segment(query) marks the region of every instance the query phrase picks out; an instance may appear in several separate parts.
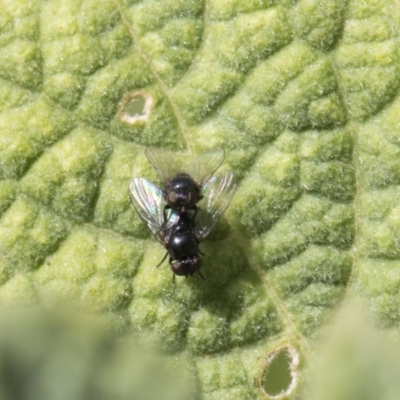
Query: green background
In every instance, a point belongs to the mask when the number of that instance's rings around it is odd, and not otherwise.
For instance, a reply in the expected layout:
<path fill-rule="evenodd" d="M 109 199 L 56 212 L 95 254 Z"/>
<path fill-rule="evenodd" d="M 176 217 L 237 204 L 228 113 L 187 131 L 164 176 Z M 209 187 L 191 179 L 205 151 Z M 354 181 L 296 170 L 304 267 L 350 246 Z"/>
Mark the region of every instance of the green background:
<path fill-rule="evenodd" d="M 178 374 L 198 399 L 257 399 L 288 386 L 288 399 L 398 399 L 400 296 L 400 102 L 399 4 L 394 0 L 264 0 L 22 1 L 0 0 L 0 38 L 0 304 L 4 307 L 37 307 L 82 312 L 105 320 L 114 337 L 160 349 L 186 371 Z M 172 274 L 167 264 L 155 269 L 164 252 L 129 203 L 128 184 L 133 175 L 156 181 L 156 175 L 144 154 L 145 146 L 160 146 L 188 157 L 222 145 L 227 154 L 221 171 L 231 169 L 238 178 L 238 190 L 230 207 L 202 248 L 204 252 L 203 281 L 197 276 L 171 283 Z M 73 382 L 87 382 L 96 362 L 85 352 L 78 352 L 71 365 L 80 364 L 76 378 L 54 380 L 56 388 L 70 388 Z M 283 350 L 282 385 L 269 389 L 268 363 Z M 134 366 L 117 358 L 107 375 L 116 387 L 122 376 L 136 374 Z M 45 362 L 58 365 L 56 356 L 46 348 L 46 328 L 36 329 Z M 35 387 L 42 398 L 55 398 L 47 385 L 48 369 L 43 369 Z M 25 360 L 32 346 L 16 346 L 11 360 Z M 141 121 L 126 121 L 141 111 L 146 100 L 150 106 Z M 64 398 L 85 398 L 78 384 L 75 394 L 65 391 Z M 98 354 L 95 341 L 88 338 L 83 346 Z M 30 343 L 32 329 L 15 329 L 26 334 L 20 341 Z M 18 366 L 15 381 L 28 386 Z M 57 349 L 69 349 L 56 334 Z M 0 367 L 11 368 L 5 356 Z M 96 388 L 107 399 L 106 388 Z M 294 377 L 288 378 L 288 361 Z"/>

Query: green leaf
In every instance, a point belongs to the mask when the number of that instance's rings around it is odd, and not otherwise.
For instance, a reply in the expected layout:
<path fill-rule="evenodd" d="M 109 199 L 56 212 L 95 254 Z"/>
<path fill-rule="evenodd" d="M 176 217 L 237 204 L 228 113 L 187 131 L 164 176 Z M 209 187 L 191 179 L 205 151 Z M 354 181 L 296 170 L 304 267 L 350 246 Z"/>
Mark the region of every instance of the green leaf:
<path fill-rule="evenodd" d="M 351 307 L 340 313 L 334 324 L 327 332 L 329 337 L 325 338 L 324 345 L 320 349 L 322 357 L 313 366 L 309 374 L 312 378 L 305 398 L 330 400 L 373 399 L 378 398 L 388 400 L 397 398 L 399 391 L 399 377 L 400 355 L 396 337 L 384 332 L 379 332 L 365 317 L 365 311 L 351 304 Z"/>
<path fill-rule="evenodd" d="M 398 205 L 400 177 L 400 111 L 399 14 L 395 0 L 249 0 L 148 0 L 78 1 L 0 0 L 0 304 L 4 306 L 65 307 L 105 318 L 114 331 L 137 344 L 162 350 L 186 371 L 183 375 L 197 398 L 216 399 L 282 397 L 297 398 L 308 373 L 305 365 L 315 362 L 317 338 L 339 308 L 355 297 L 360 297 L 380 328 L 389 328 L 396 336 L 400 322 L 398 299 L 400 276 L 400 209 Z M 187 157 L 223 145 L 227 154 L 222 169 L 234 171 L 239 185 L 233 202 L 209 238 L 202 245 L 204 282 L 197 276 L 172 283 L 172 274 L 167 264 L 155 269 L 164 252 L 130 205 L 127 186 L 134 175 L 156 181 L 156 174 L 143 154 L 145 146 L 160 146 Z M 115 369 L 105 372 L 107 376 L 130 369 L 115 355 Z M 343 361 L 332 358 L 330 362 L 338 366 Z M 108 389 L 98 388 L 105 398 Z"/>

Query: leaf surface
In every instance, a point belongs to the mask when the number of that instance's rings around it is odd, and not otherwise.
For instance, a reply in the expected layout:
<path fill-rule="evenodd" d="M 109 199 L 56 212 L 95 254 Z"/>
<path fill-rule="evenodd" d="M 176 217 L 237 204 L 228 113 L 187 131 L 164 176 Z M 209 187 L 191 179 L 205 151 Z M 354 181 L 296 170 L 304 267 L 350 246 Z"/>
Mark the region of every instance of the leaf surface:
<path fill-rule="evenodd" d="M 400 273 L 400 209 L 398 205 L 400 177 L 399 16 L 395 0 L 301 0 L 297 1 L 191 0 L 96 1 L 90 0 L 13 1 L 1 0 L 0 36 L 0 303 L 6 305 L 75 306 L 110 318 L 117 331 L 190 360 L 193 383 L 199 396 L 206 399 L 264 398 L 261 382 L 268 356 L 281 347 L 293 349 L 303 363 L 312 358 L 316 337 L 338 308 L 355 295 L 364 299 L 380 325 L 397 331 L 400 320 L 398 309 Z M 133 175 L 157 182 L 156 175 L 143 153 L 146 146 L 159 146 L 189 156 L 223 145 L 227 155 L 221 170 L 232 170 L 238 178 L 238 190 L 230 208 L 201 248 L 205 252 L 203 272 L 206 279 L 180 279 L 174 286 L 167 263 L 156 269 L 164 250 L 151 236 L 129 202 L 128 185 Z M 288 397 L 293 398 L 299 393 L 297 385 Z"/>

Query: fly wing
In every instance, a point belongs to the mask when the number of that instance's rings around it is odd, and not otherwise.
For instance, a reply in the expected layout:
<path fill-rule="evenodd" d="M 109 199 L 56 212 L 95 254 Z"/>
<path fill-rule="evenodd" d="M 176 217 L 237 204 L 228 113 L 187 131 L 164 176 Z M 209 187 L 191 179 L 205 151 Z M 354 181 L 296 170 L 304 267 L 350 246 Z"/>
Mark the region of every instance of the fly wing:
<path fill-rule="evenodd" d="M 213 176 L 204 186 L 203 190 L 204 198 L 200 205 L 200 209 L 196 217 L 194 232 L 197 237 L 200 241 L 209 235 L 219 218 L 224 212 L 230 203 L 234 195 L 236 188 L 236 183 L 232 172 L 227 172 L 220 176 Z"/>
<path fill-rule="evenodd" d="M 179 173 L 185 173 L 191 176 L 199 186 L 203 186 L 211 177 L 223 162 L 225 154 L 224 150 L 220 147 L 210 152 L 204 153 L 198 156 L 194 156 L 189 154 L 178 156 L 176 154 L 168 152 L 158 148 L 152 148 L 148 147 L 145 151 L 146 156 L 156 171 L 162 183 L 165 185 Z"/>
<path fill-rule="evenodd" d="M 212 176 L 222 163 L 224 159 L 225 155 L 224 148 L 219 147 L 214 150 L 200 155 L 196 157 L 187 163 L 187 172 L 194 180 L 199 186 L 203 186 Z"/>
<path fill-rule="evenodd" d="M 164 213 L 163 194 L 162 190 L 143 178 L 133 178 L 129 185 L 130 198 L 138 214 L 146 223 L 148 227 L 160 243 L 164 244 L 164 239 L 165 239 L 163 226 L 164 224 Z"/>
<path fill-rule="evenodd" d="M 145 151 L 146 156 L 153 167 L 156 171 L 161 182 L 165 185 L 180 172 L 184 172 L 180 166 L 176 161 L 176 156 L 172 153 L 162 150 L 164 149 L 148 147 Z"/>

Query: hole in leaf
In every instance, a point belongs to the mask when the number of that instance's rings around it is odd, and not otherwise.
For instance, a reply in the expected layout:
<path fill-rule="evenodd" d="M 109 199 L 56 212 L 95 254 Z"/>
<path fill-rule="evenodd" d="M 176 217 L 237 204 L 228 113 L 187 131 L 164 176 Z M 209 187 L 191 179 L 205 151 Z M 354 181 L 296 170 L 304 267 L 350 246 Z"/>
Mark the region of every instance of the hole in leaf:
<path fill-rule="evenodd" d="M 268 355 L 261 380 L 261 389 L 268 398 L 273 399 L 280 399 L 285 397 L 291 393 L 295 387 L 297 382 L 297 369 L 299 361 L 299 356 L 296 350 L 290 347 L 285 347 L 280 349 L 279 349 Z"/>
<path fill-rule="evenodd" d="M 133 116 L 138 116 L 143 115 L 145 106 L 145 99 L 142 97 L 137 96 L 137 97 L 132 99 L 126 104 L 124 112 Z"/>
<path fill-rule="evenodd" d="M 290 360 L 286 351 L 282 351 L 275 355 L 275 357 L 271 361 L 265 376 L 264 387 L 268 394 L 272 395 L 276 395 L 280 393 L 285 391 L 289 386 L 291 381 L 290 366 Z"/>
<path fill-rule="evenodd" d="M 136 92 L 127 94 L 120 104 L 119 110 L 118 114 L 121 121 L 127 124 L 134 125 L 139 123 L 143 123 L 147 121 L 153 108 L 154 102 L 153 97 L 148 93 L 142 91 Z"/>

